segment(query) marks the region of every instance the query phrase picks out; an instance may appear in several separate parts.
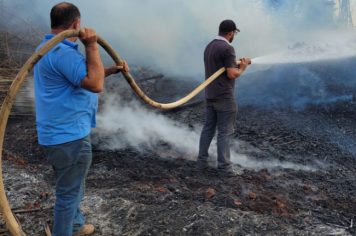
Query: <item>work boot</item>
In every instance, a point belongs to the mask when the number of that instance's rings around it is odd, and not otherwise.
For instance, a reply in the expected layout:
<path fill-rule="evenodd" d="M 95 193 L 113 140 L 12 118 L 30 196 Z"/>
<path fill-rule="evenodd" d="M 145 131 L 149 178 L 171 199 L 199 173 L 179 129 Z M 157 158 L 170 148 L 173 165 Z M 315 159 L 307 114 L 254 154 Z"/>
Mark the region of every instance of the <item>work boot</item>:
<path fill-rule="evenodd" d="M 73 234 L 73 236 L 78 236 L 89 235 L 93 233 L 94 231 L 94 226 L 89 224 L 88 225 L 84 225 L 84 227 L 77 233 Z"/>
<path fill-rule="evenodd" d="M 227 178 L 236 177 L 242 175 L 244 173 L 243 170 L 235 170 L 231 169 L 226 171 L 219 170 L 218 175 L 220 176 L 218 177 Z"/>
<path fill-rule="evenodd" d="M 195 171 L 200 172 L 206 171 L 208 168 L 208 167 L 206 164 L 205 166 L 197 165 L 195 169 Z"/>

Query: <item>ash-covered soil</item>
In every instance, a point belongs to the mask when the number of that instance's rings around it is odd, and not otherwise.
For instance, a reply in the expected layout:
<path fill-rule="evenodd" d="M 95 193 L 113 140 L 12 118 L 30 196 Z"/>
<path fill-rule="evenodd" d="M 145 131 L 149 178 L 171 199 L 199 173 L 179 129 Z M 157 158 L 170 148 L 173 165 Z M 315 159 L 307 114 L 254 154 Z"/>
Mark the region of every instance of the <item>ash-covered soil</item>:
<path fill-rule="evenodd" d="M 87 192 L 82 204 L 83 213 L 87 218 L 87 222 L 95 225 L 96 229 L 94 235 L 248 235 L 355 235 L 356 206 L 355 125 L 355 106 L 351 100 L 338 100 L 327 104 L 313 103 L 308 104 L 301 109 L 291 106 L 269 107 L 256 103 L 240 105 L 234 138 L 244 147 L 237 150 L 258 163 L 284 163 L 284 166 L 268 165 L 268 167 L 245 168 L 241 162 L 233 165 L 244 172 L 241 176 L 228 179 L 219 178 L 213 168 L 202 174 L 195 173 L 195 162 L 187 159 L 179 153 L 164 156 L 159 150 L 170 148 L 165 142 L 157 143 L 155 150 L 138 151 L 130 148 L 113 151 L 101 150 L 94 146 L 93 161 L 87 181 Z M 47 222 L 51 228 L 53 222 L 54 186 L 54 178 L 52 168 L 46 162 L 43 151 L 38 144 L 34 117 L 14 118 L 9 120 L 4 141 L 3 162 L 4 183 L 10 204 L 14 211 L 23 210 L 39 210 L 35 212 L 14 213 L 28 235 L 45 235 L 43 223 Z M 194 130 L 205 122 L 205 108 L 201 95 L 188 105 L 168 111 L 156 111 L 160 114 L 180 122 Z M 163 78 L 161 91 L 151 90 L 150 97 L 163 102 L 170 102 L 192 90 L 198 83 L 187 79 L 177 80 Z M 0 230 L 5 228 L 4 222 L 0 222 Z"/>

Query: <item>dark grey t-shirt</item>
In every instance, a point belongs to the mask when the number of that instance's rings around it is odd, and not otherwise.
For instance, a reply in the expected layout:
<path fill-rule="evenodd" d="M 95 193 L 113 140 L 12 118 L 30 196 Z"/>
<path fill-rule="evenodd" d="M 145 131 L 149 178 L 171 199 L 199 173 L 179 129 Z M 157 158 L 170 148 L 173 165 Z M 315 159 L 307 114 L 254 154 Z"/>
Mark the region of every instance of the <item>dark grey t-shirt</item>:
<path fill-rule="evenodd" d="M 237 68 L 235 51 L 233 47 L 225 41 L 216 39 L 207 45 L 204 53 L 205 75 L 205 79 L 207 79 L 217 71 L 223 67 L 228 68 Z M 235 79 L 229 79 L 226 70 L 210 84 L 205 88 L 205 98 L 208 99 L 234 98 Z"/>

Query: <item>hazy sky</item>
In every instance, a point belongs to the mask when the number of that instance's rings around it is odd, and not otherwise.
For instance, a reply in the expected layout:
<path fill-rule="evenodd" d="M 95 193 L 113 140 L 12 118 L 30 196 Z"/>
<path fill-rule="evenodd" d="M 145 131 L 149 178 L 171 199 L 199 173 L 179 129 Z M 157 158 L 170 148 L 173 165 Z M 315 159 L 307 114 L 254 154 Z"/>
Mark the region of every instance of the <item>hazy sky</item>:
<path fill-rule="evenodd" d="M 94 28 L 98 34 L 105 38 L 113 47 L 123 59 L 127 60 L 130 65 L 134 64 L 142 66 L 154 66 L 157 70 L 167 74 L 184 75 L 191 75 L 198 78 L 202 77 L 204 71 L 203 62 L 203 53 L 206 46 L 217 34 L 219 25 L 222 20 L 229 19 L 234 20 L 241 31 L 236 37 L 233 43 L 236 51 L 237 58 L 248 57 L 254 58 L 260 56 L 281 51 L 287 49 L 288 45 L 292 46 L 299 41 L 311 42 L 325 39 L 320 31 L 311 30 L 305 32 L 291 30 L 293 25 L 287 27 L 281 23 L 270 22 L 268 16 L 250 0 L 163 0 L 148 1 L 144 0 L 105 0 L 101 1 L 93 0 L 71 0 L 80 8 L 82 15 L 82 26 Z M 58 0 L 27 0 L 36 5 L 38 10 L 49 26 L 49 13 L 52 6 L 59 2 Z M 351 4 L 352 8 L 356 0 L 352 0 Z M 106 60 L 107 64 L 112 62 Z"/>
<path fill-rule="evenodd" d="M 159 0 L 151 1 L 137 0 L 133 1 L 115 0 L 98 1 L 94 0 L 71 0 L 80 8 L 82 15 L 82 26 L 93 28 L 112 45 L 121 57 L 129 62 L 143 66 L 155 66 L 164 72 L 181 75 L 203 74 L 203 54 L 205 46 L 217 35 L 219 25 L 222 20 L 233 19 L 241 31 L 233 43 L 238 58 L 247 57 L 253 57 L 270 53 L 280 49 L 281 45 L 268 36 L 277 34 L 276 30 L 261 15 L 261 10 L 254 8 L 247 0 L 224 0 L 220 1 L 208 0 L 183 1 L 173 0 Z M 59 1 L 53 0 L 33 0 L 47 21 L 51 7 Z"/>

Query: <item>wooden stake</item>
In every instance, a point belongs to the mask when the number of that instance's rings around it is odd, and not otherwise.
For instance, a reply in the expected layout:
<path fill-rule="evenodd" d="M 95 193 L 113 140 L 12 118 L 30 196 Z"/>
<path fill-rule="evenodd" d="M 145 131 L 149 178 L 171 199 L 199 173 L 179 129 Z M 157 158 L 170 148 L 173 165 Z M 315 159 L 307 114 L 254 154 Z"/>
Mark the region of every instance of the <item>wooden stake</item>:
<path fill-rule="evenodd" d="M 45 232 L 47 236 L 52 236 L 50 229 L 47 223 L 45 222 L 44 224 Z"/>

